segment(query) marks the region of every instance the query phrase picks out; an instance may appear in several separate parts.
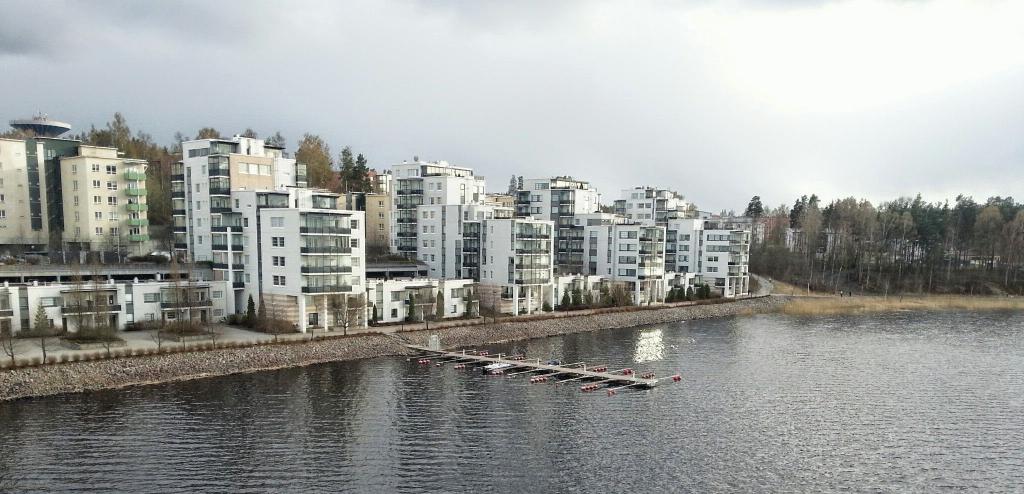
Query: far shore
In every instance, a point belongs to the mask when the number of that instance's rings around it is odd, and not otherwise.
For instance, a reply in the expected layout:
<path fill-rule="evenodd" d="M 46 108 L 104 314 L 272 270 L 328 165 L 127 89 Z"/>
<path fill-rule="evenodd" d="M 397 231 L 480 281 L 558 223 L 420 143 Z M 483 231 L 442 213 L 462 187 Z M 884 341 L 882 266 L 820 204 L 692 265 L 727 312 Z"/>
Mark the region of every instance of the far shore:
<path fill-rule="evenodd" d="M 1024 310 L 1024 297 L 961 295 L 865 295 L 840 297 L 841 296 L 800 296 L 794 297 L 779 308 L 780 312 L 791 315 L 821 315 L 877 313 L 906 310 L 929 311 L 952 310 Z"/>

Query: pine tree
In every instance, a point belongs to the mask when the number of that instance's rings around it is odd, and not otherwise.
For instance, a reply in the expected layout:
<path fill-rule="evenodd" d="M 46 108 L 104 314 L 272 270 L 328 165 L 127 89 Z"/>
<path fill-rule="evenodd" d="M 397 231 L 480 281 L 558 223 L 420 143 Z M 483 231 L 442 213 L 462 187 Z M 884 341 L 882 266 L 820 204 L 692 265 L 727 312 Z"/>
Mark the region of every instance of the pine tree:
<path fill-rule="evenodd" d="M 257 317 L 255 303 L 251 294 L 248 297 L 245 320 L 245 324 L 249 327 L 255 326 L 256 318 Z"/>
<path fill-rule="evenodd" d="M 518 181 L 516 175 L 512 175 L 508 187 L 507 193 L 510 195 L 516 195 L 518 188 Z"/>
<path fill-rule="evenodd" d="M 355 161 L 352 180 L 356 187 L 349 190 L 365 192 L 372 192 L 372 185 L 369 179 L 369 169 L 367 160 L 362 154 L 358 154 Z"/>
<path fill-rule="evenodd" d="M 444 317 L 444 297 L 443 292 L 439 291 L 436 299 L 435 314 L 435 320 L 442 320 Z"/>
<path fill-rule="evenodd" d="M 568 310 L 571 306 L 571 301 L 570 297 L 569 290 L 565 290 L 561 299 L 561 303 L 559 308 L 562 310 Z"/>
<path fill-rule="evenodd" d="M 44 308 L 41 303 L 37 305 L 37 310 L 34 318 L 33 329 L 37 332 L 41 334 L 49 333 L 51 329 L 51 325 Z"/>
<path fill-rule="evenodd" d="M 268 324 L 267 315 L 267 310 L 266 305 L 263 294 L 261 292 L 259 295 L 259 306 L 257 310 L 256 323 L 257 326 L 264 327 Z"/>

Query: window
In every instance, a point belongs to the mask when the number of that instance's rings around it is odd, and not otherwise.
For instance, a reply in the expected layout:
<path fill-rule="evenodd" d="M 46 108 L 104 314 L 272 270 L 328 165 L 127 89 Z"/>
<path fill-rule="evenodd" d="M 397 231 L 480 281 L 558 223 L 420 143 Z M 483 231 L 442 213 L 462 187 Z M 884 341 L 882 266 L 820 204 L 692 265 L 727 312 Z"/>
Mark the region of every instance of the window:
<path fill-rule="evenodd" d="M 103 215 L 101 211 L 97 211 L 95 212 L 94 213 L 94 218 L 97 220 L 102 220 Z"/>
<path fill-rule="evenodd" d="M 708 262 L 718 262 L 719 258 L 717 255 L 715 256 L 708 256 L 707 259 Z"/>
<path fill-rule="evenodd" d="M 212 294 L 212 298 L 214 299 L 218 299 L 223 298 L 223 291 L 213 291 Z"/>
<path fill-rule="evenodd" d="M 118 188 L 117 183 L 116 181 L 106 181 L 106 186 L 108 190 L 115 190 L 115 192 Z"/>
<path fill-rule="evenodd" d="M 107 199 L 107 204 L 109 205 L 116 206 L 118 203 L 118 198 L 114 196 L 108 196 Z"/>
<path fill-rule="evenodd" d="M 276 286 L 285 286 L 286 284 L 286 278 L 287 277 L 283 276 L 274 275 L 273 278 L 273 285 Z"/>
<path fill-rule="evenodd" d="M 119 228 L 117 227 L 112 227 L 108 229 L 111 236 L 117 236 L 119 233 Z"/>
<path fill-rule="evenodd" d="M 0 219 L 6 219 L 6 211 L 4 210 L 0 210 Z"/>
<path fill-rule="evenodd" d="M 100 196 L 93 196 L 93 203 L 96 204 L 102 204 L 102 197 Z"/>
<path fill-rule="evenodd" d="M 106 168 L 106 174 L 109 175 L 116 175 L 117 173 L 116 165 L 107 165 Z"/>
<path fill-rule="evenodd" d="M 358 224 L 359 224 L 358 220 L 351 220 L 350 223 L 350 228 L 354 230 L 359 228 Z"/>
<path fill-rule="evenodd" d="M 708 272 L 718 272 L 718 267 L 709 266 L 707 269 Z"/>
<path fill-rule="evenodd" d="M 350 247 L 353 248 L 358 248 L 358 238 L 353 237 L 350 241 Z"/>
<path fill-rule="evenodd" d="M 103 228 L 101 227 L 95 227 L 94 233 L 98 236 L 102 236 L 103 234 Z"/>
<path fill-rule="evenodd" d="M 272 237 L 272 246 L 275 247 L 284 247 L 285 245 L 285 237 Z"/>
<path fill-rule="evenodd" d="M 153 303 L 160 302 L 160 295 L 159 291 L 154 293 L 144 293 L 144 302 L 149 303 Z"/>
<path fill-rule="evenodd" d="M 97 188 L 95 189 L 101 188 L 101 181 L 99 180 L 92 180 L 92 188 Z"/>
<path fill-rule="evenodd" d="M 277 228 L 281 228 L 284 226 L 283 223 L 283 217 L 271 217 L 271 227 Z"/>
<path fill-rule="evenodd" d="M 92 172 L 100 172 L 100 165 L 98 164 L 92 164 L 91 167 Z"/>
<path fill-rule="evenodd" d="M 272 262 L 273 266 L 276 266 L 281 267 L 285 266 L 285 257 L 283 256 L 272 256 Z"/>

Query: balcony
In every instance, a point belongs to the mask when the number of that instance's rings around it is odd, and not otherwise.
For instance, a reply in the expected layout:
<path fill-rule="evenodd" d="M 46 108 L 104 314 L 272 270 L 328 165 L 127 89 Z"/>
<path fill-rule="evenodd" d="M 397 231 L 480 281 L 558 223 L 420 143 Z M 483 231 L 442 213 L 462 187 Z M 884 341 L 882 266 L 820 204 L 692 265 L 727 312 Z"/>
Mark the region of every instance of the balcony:
<path fill-rule="evenodd" d="M 172 189 L 171 196 L 173 198 L 185 198 L 185 192 L 184 190 L 178 191 L 173 191 Z M 131 189 L 134 190 L 139 190 L 137 189 Z"/>
<path fill-rule="evenodd" d="M 214 244 L 210 247 L 215 251 L 228 251 L 228 244 Z M 231 244 L 231 250 L 234 252 L 238 252 L 243 251 L 243 244 Z"/>
<path fill-rule="evenodd" d="M 183 233 L 187 232 L 187 227 L 182 225 L 183 226 L 176 225 L 172 227 L 172 231 L 178 233 Z"/>
<path fill-rule="evenodd" d="M 125 180 L 134 181 L 138 181 L 147 179 L 145 173 L 134 171 L 125 171 L 123 175 Z"/>
<path fill-rule="evenodd" d="M 128 240 L 132 242 L 142 242 L 147 241 L 151 238 L 148 234 L 132 234 L 128 236 Z"/>
<path fill-rule="evenodd" d="M 417 232 L 415 231 L 400 231 L 396 233 L 396 236 L 399 237 L 412 238 L 417 236 Z"/>
<path fill-rule="evenodd" d="M 229 168 L 226 166 L 209 166 L 209 176 L 221 176 L 225 177 L 229 176 Z"/>
<path fill-rule="evenodd" d="M 337 274 L 352 273 L 352 266 L 301 266 L 300 271 L 305 274 Z"/>
<path fill-rule="evenodd" d="M 205 300 L 199 300 L 190 302 L 186 301 L 178 302 L 161 302 L 161 307 L 163 310 L 176 309 L 201 308 L 210 307 L 212 306 L 212 300 L 207 299 Z"/>
<path fill-rule="evenodd" d="M 126 203 L 126 209 L 131 212 L 144 212 L 148 210 L 148 204 L 130 203 Z M 177 211 L 180 211 L 181 216 L 185 214 L 185 210 L 175 210 L 174 214 L 179 214 Z"/>
<path fill-rule="evenodd" d="M 214 262 L 210 264 L 213 269 L 226 270 L 228 269 L 228 264 L 226 263 Z M 244 264 L 240 262 L 231 264 L 231 270 L 244 270 Z"/>
<path fill-rule="evenodd" d="M 137 197 L 146 195 L 146 189 L 138 188 L 126 188 L 125 191 L 126 195 L 131 196 Z"/>
<path fill-rule="evenodd" d="M 423 189 L 396 189 L 396 194 L 401 196 L 404 195 L 423 195 Z"/>
<path fill-rule="evenodd" d="M 516 254 L 526 254 L 530 255 L 549 254 L 551 250 L 544 248 L 518 248 L 514 250 Z"/>
<path fill-rule="evenodd" d="M 172 245 L 174 245 L 174 249 L 186 249 L 188 248 L 188 244 L 186 243 L 181 243 L 177 242 Z"/>
<path fill-rule="evenodd" d="M 211 207 L 210 212 L 214 214 L 225 214 L 230 213 L 232 212 L 232 208 L 228 207 Z"/>
<path fill-rule="evenodd" d="M 330 246 L 304 246 L 300 248 L 300 253 L 305 254 L 351 254 L 352 249 L 350 247 Z"/>
<path fill-rule="evenodd" d="M 230 231 L 233 233 L 241 233 L 243 227 L 238 225 L 220 225 L 211 227 L 211 232 L 226 233 Z"/>
<path fill-rule="evenodd" d="M 309 293 L 313 294 L 326 293 L 342 293 L 351 292 L 352 288 L 350 285 L 338 285 L 336 286 L 305 286 L 301 287 L 302 293 Z"/>
<path fill-rule="evenodd" d="M 318 227 L 300 226 L 299 231 L 303 234 L 323 234 L 346 235 L 350 235 L 352 231 L 351 228 L 344 227 L 324 226 Z"/>
<path fill-rule="evenodd" d="M 397 223 L 414 223 L 418 220 L 414 217 L 400 217 L 398 218 L 397 219 Z"/>
<path fill-rule="evenodd" d="M 13 309 L 9 308 L 5 308 L 7 309 L 0 309 L 0 317 L 13 317 L 14 313 Z"/>
<path fill-rule="evenodd" d="M 212 195 L 226 196 L 230 196 L 230 187 L 212 187 L 212 185 L 209 189 L 209 193 L 212 197 Z"/>
<path fill-rule="evenodd" d="M 183 182 L 185 178 L 184 174 L 171 174 L 170 178 L 172 182 Z"/>
<path fill-rule="evenodd" d="M 517 233 L 515 238 L 522 239 L 538 239 L 544 240 L 552 238 L 550 233 L 528 232 L 526 233 Z"/>
<path fill-rule="evenodd" d="M 182 209 L 176 209 L 172 210 L 172 216 L 186 216 L 186 210 Z"/>
<path fill-rule="evenodd" d="M 82 314 L 105 313 L 117 312 L 121 311 L 121 304 L 110 304 L 108 305 L 69 305 L 61 307 L 61 311 L 63 315 Z"/>
<path fill-rule="evenodd" d="M 148 219 L 134 218 L 130 218 L 125 222 L 130 226 L 148 226 Z"/>

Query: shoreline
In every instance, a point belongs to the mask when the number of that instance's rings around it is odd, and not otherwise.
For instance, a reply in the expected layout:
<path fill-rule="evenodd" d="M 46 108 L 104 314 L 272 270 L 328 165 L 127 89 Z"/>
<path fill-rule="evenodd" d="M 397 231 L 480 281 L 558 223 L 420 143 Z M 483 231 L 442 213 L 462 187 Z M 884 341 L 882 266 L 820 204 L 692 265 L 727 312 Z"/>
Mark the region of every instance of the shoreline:
<path fill-rule="evenodd" d="M 779 311 L 784 314 L 799 316 L 817 316 L 851 314 L 869 314 L 898 311 L 987 310 L 1024 310 L 1024 298 L 1012 297 L 966 295 L 891 295 L 887 296 L 876 295 L 840 296 L 786 296 L 789 300 L 780 306 Z"/>
<path fill-rule="evenodd" d="M 760 313 L 775 310 L 786 302 L 784 297 L 767 296 L 724 303 L 653 308 L 643 310 L 599 313 L 526 320 L 509 320 L 486 324 L 448 327 L 399 333 L 398 338 L 374 332 L 342 338 L 320 339 L 236 348 L 130 357 L 12 369 L 0 373 L 0 401 L 176 382 L 235 374 L 277 370 L 333 362 L 412 354 L 399 339 L 424 346 L 430 334 L 438 334 L 445 348 L 485 345 L 608 329 Z"/>

